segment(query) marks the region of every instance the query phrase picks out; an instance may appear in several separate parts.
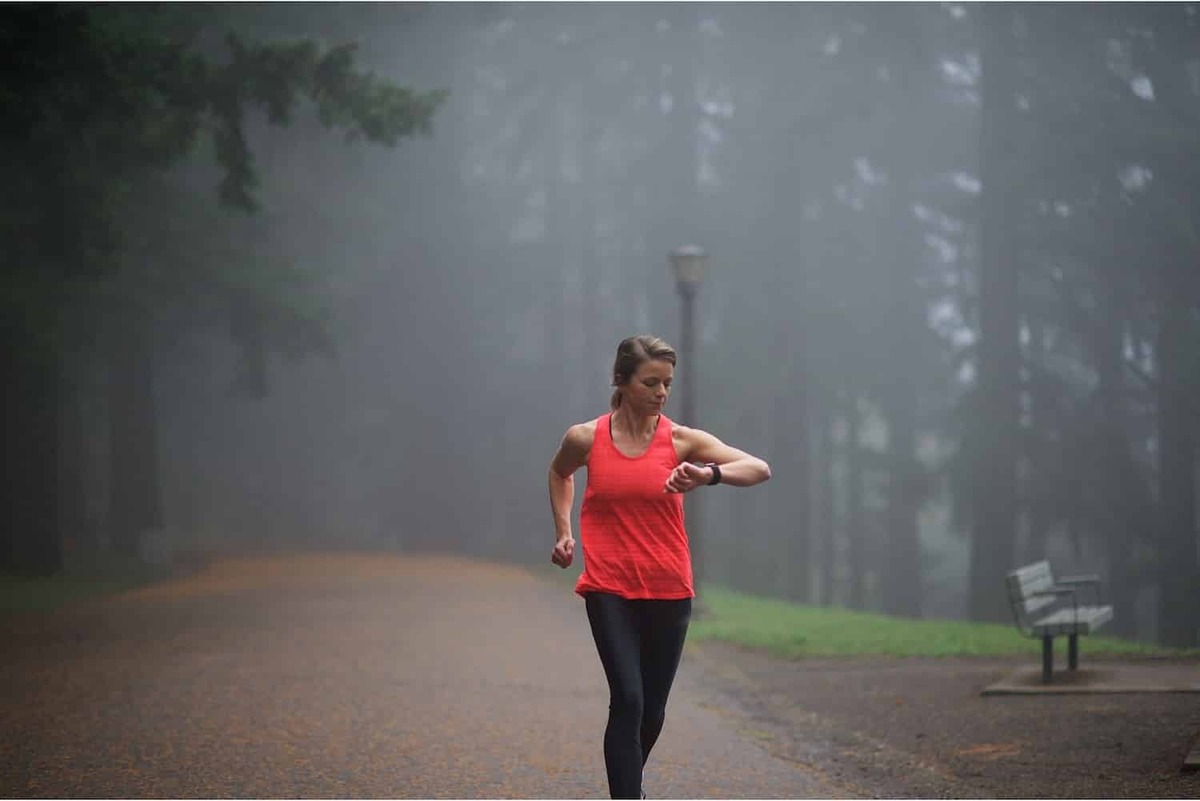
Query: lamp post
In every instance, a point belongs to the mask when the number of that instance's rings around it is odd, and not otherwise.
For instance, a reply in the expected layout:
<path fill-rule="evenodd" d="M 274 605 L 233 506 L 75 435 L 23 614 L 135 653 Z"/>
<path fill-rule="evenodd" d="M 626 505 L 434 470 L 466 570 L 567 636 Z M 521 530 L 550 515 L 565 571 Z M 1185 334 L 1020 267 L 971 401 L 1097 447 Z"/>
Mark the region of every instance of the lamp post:
<path fill-rule="evenodd" d="M 670 253 L 670 263 L 681 302 L 681 337 L 680 360 L 685 366 L 681 383 L 683 394 L 681 414 L 683 424 L 691 426 L 696 425 L 695 412 L 695 328 L 694 312 L 695 300 L 703 275 L 707 259 L 706 253 L 699 246 L 689 245 L 677 248 Z"/>
<path fill-rule="evenodd" d="M 682 393 L 681 411 L 682 425 L 697 426 L 696 407 L 698 361 L 696 357 L 695 318 L 694 310 L 695 300 L 704 272 L 708 257 L 703 249 L 693 244 L 675 248 L 669 255 L 670 265 L 681 301 L 681 335 L 679 359 L 683 367 L 679 387 Z M 690 494 L 686 498 L 689 537 L 692 556 L 694 584 L 698 586 L 704 574 L 701 543 L 702 538 L 700 504 L 696 496 Z"/>

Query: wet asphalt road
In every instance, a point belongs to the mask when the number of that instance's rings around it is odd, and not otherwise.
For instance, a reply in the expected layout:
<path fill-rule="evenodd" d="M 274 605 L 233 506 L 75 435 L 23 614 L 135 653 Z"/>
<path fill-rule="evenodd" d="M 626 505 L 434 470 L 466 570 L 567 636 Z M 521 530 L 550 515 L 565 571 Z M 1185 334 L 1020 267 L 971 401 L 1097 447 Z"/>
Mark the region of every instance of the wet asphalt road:
<path fill-rule="evenodd" d="M 7 797 L 607 798 L 601 745 L 608 692 L 580 601 L 566 584 L 539 579 L 527 570 L 453 558 L 386 555 L 298 555 L 224 559 L 194 575 L 55 613 L 0 621 L 6 653 L 0 663 L 0 793 Z M 646 772 L 646 792 L 657 798 L 762 798 L 837 797 L 845 794 L 792 762 L 771 756 L 751 722 L 737 715 L 686 653 L 663 734 Z"/>

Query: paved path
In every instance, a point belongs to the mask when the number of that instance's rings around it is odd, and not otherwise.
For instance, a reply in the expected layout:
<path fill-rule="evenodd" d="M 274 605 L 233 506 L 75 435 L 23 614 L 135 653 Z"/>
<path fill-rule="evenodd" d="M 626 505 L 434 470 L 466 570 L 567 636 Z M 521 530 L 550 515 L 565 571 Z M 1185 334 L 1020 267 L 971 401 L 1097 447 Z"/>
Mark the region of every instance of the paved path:
<path fill-rule="evenodd" d="M 601 746 L 608 694 L 579 600 L 566 585 L 543 580 L 519 569 L 449 558 L 364 555 L 307 555 L 226 560 L 192 576 L 57 613 L 0 622 L 6 653 L 0 663 L 0 795 L 24 797 L 314 797 L 607 798 Z M 731 710 L 686 654 L 664 732 L 645 776 L 651 797 L 722 798 L 844 797 L 844 793 L 791 762 L 771 756 L 745 721 Z"/>

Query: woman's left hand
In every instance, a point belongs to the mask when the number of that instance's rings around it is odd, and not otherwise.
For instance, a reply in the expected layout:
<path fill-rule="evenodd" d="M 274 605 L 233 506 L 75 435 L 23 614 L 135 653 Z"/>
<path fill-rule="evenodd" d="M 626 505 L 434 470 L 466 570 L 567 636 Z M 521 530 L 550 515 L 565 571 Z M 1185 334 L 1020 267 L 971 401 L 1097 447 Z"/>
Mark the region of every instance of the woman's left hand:
<path fill-rule="evenodd" d="M 711 468 L 694 464 L 689 462 L 682 462 L 673 469 L 665 484 L 664 491 L 674 493 L 686 493 L 699 486 L 707 485 L 712 478 L 712 472 Z"/>

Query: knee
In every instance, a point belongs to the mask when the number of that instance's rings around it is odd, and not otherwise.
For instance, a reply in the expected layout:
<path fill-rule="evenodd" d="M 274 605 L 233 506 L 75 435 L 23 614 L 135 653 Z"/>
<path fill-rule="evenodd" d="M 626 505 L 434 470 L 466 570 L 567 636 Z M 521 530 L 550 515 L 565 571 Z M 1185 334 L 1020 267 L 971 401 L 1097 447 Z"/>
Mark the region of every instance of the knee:
<path fill-rule="evenodd" d="M 622 688 L 611 693 L 610 702 L 610 711 L 615 715 L 635 721 L 641 721 L 644 711 L 644 700 L 643 695 L 637 688 Z"/>
<path fill-rule="evenodd" d="M 648 728 L 661 727 L 665 719 L 665 704 L 646 704 L 643 709 L 641 718 L 643 727 Z"/>

